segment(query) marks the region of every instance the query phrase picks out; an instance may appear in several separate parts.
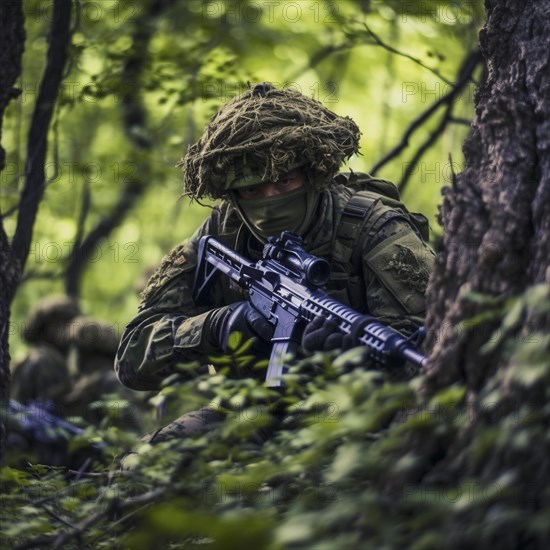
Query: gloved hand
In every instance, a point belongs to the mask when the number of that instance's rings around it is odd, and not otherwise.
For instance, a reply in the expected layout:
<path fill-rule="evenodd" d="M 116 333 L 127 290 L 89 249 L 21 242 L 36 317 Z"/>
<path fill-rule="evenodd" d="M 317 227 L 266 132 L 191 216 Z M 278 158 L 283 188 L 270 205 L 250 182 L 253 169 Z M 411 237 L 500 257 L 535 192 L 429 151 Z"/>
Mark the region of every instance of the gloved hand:
<path fill-rule="evenodd" d="M 301 343 L 302 348 L 308 352 L 323 351 L 327 351 L 339 348 L 343 348 L 344 338 L 348 337 L 338 330 L 338 321 L 334 318 L 328 318 L 324 316 L 318 316 L 307 324 L 303 333 Z"/>
<path fill-rule="evenodd" d="M 256 338 L 252 347 L 253 352 L 259 355 L 269 356 L 271 351 L 271 339 L 275 328 L 258 312 L 254 308 L 248 301 L 243 301 L 215 310 L 209 320 L 209 326 L 213 339 L 217 343 L 217 347 L 221 349 L 225 352 L 229 351 L 228 343 L 230 334 L 234 332 L 240 332 L 243 336 L 243 342 L 251 338 Z"/>

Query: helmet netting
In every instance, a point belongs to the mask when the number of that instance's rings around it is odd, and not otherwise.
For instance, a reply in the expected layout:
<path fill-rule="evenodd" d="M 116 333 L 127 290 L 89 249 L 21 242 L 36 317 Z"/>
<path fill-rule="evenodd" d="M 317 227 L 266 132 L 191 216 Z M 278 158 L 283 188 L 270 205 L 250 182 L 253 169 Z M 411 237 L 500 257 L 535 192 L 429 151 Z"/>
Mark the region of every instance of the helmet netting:
<path fill-rule="evenodd" d="M 323 106 L 320 102 L 289 89 L 279 90 L 266 83 L 258 85 L 230 101 L 211 118 L 198 142 L 190 146 L 186 155 L 179 163 L 184 169 L 184 193 L 194 199 L 209 198 L 216 199 L 226 195 L 229 184 L 227 174 L 235 159 L 239 157 L 243 163 L 253 167 L 260 174 L 261 180 L 278 181 L 292 166 L 301 165 L 312 174 L 315 187 L 321 189 L 326 187 L 338 171 L 343 162 L 358 152 L 360 132 L 357 126 L 351 118 L 337 115 Z"/>

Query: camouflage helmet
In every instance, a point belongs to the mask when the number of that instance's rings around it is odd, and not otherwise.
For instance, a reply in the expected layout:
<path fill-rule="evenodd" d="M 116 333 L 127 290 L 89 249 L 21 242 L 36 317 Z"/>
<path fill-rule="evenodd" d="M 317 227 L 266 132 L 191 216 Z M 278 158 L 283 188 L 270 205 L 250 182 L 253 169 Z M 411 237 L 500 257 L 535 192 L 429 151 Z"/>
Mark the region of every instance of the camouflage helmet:
<path fill-rule="evenodd" d="M 356 124 L 348 117 L 341 117 L 324 107 L 321 103 L 298 92 L 288 89 L 277 89 L 269 83 L 262 83 L 230 101 L 211 118 L 198 142 L 190 146 L 186 155 L 178 165 L 183 166 L 184 174 L 184 194 L 194 199 L 209 198 L 215 199 L 224 197 L 229 189 L 247 185 L 252 185 L 266 180 L 277 181 L 286 173 L 296 167 L 302 167 L 315 187 L 320 190 L 326 188 L 345 160 L 358 153 L 360 132 Z"/>
<path fill-rule="evenodd" d="M 119 339 L 114 325 L 90 316 L 78 316 L 72 321 L 70 333 L 67 336 L 67 340 L 78 348 L 89 353 L 100 353 L 114 356 L 118 347 Z"/>
<path fill-rule="evenodd" d="M 29 344 L 47 343 L 64 349 L 67 344 L 65 337 L 66 327 L 76 316 L 80 315 L 80 310 L 76 301 L 71 297 L 64 295 L 53 295 L 40 300 L 27 318 L 23 331 L 23 339 Z"/>

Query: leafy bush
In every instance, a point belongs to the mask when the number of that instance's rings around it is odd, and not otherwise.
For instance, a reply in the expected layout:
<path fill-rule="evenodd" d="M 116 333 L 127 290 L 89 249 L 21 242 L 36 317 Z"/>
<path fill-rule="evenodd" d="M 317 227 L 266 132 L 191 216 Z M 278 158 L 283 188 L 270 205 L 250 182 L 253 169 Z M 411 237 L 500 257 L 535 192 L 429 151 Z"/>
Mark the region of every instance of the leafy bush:
<path fill-rule="evenodd" d="M 509 386 L 548 392 L 550 371 L 547 335 L 537 340 L 512 338 L 510 330 L 499 336 L 511 360 L 508 372 L 496 372 L 473 402 L 465 387 L 452 386 L 432 396 L 425 392 L 423 375 L 409 380 L 392 380 L 388 373 L 361 368 L 363 361 L 360 348 L 341 355 L 319 353 L 289 368 L 286 391 L 278 392 L 252 377 L 240 379 L 230 376 L 236 365 L 245 364 L 247 346 L 235 341 L 235 355 L 218 360 L 218 374 L 197 377 L 187 382 L 171 381 L 157 399 L 176 415 L 191 410 L 215 410 L 225 414 L 225 422 L 205 433 L 151 445 L 137 444 L 136 453 L 124 460 L 125 469 L 120 468 L 120 451 L 128 445 L 128 435 L 115 428 L 100 430 L 109 464 L 96 464 L 92 474 L 34 465 L 24 470 L 6 466 L 2 470 L 3 545 L 18 548 L 44 547 L 145 548 L 155 547 L 258 548 L 429 548 L 497 545 L 504 548 L 543 547 L 548 538 L 548 487 L 543 470 L 548 458 L 542 451 L 550 412 L 533 399 L 510 405 Z M 502 310 L 502 327 L 510 328 L 520 303 L 524 311 L 544 307 L 540 289 L 532 289 Z M 187 377 L 190 366 L 180 367 Z"/>

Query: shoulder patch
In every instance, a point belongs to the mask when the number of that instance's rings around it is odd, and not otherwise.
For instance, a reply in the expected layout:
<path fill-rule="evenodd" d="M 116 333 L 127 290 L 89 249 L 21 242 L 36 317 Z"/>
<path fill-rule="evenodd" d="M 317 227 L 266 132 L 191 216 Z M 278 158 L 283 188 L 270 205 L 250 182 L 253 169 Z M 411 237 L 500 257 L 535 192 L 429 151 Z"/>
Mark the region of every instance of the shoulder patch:
<path fill-rule="evenodd" d="M 390 236 L 368 251 L 366 257 L 366 262 L 384 286 L 410 314 L 417 314 L 425 310 L 425 293 L 434 262 L 434 254 L 426 244 L 411 229 L 407 231 L 400 231 Z"/>
<path fill-rule="evenodd" d="M 396 243 L 394 252 L 391 258 L 383 269 L 386 271 L 392 271 L 396 279 L 405 286 L 421 293 L 425 293 L 430 273 L 430 268 L 427 261 L 421 256 L 415 255 L 410 248 L 399 243 Z"/>

